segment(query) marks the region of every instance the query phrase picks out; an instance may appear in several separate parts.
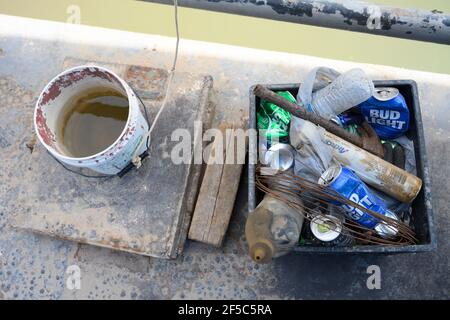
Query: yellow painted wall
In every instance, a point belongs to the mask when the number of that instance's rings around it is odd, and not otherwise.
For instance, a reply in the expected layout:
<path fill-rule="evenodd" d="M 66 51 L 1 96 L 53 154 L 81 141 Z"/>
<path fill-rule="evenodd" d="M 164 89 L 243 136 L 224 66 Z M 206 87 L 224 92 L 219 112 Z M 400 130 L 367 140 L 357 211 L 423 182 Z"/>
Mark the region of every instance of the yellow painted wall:
<path fill-rule="evenodd" d="M 179 8 L 181 37 L 198 40 L 295 53 L 338 59 L 389 65 L 434 72 L 450 73 L 450 46 L 441 45 L 341 31 L 268 20 L 183 8 Z M 131 0 L 0 0 L 0 13 L 12 15 L 66 22 L 70 15 L 67 11 L 70 5 L 75 5 L 80 7 L 81 24 L 153 34 L 174 36 L 173 7 Z M 450 13 L 450 0 L 370 0 L 375 3 L 402 7 L 414 7 L 428 10 L 437 9 Z"/>

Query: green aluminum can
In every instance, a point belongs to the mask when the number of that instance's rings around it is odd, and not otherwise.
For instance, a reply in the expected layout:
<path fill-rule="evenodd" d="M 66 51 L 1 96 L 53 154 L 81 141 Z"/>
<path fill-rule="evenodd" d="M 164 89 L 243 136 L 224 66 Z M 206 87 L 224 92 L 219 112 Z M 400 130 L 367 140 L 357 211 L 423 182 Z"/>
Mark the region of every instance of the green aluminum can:
<path fill-rule="evenodd" d="M 259 107 L 257 113 L 257 126 L 259 130 L 265 130 L 264 134 L 268 141 L 276 140 L 280 142 L 288 140 L 289 134 L 289 126 L 291 118 L 291 114 L 280 107 L 272 103 L 266 101 L 262 99 Z M 296 99 L 294 97 L 290 92 L 286 91 L 281 91 L 276 93 L 291 102 L 296 103 Z"/>

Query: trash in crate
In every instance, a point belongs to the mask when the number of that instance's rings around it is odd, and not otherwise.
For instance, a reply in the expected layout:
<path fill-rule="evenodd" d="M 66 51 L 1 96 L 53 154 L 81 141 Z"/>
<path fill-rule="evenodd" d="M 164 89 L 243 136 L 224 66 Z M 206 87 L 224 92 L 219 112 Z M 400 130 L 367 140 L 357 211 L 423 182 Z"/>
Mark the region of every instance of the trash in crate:
<path fill-rule="evenodd" d="M 319 184 L 332 189 L 353 202 L 368 209 L 398 221 L 397 216 L 386 208 L 386 204 L 379 197 L 372 193 L 369 189 L 350 169 L 339 165 L 328 168 L 319 179 Z M 378 219 L 372 214 L 368 214 L 356 207 L 341 203 L 334 202 L 343 208 L 349 218 L 370 229 L 374 229 L 381 237 L 388 238 L 395 238 L 397 231 L 394 227 L 390 227 Z"/>
<path fill-rule="evenodd" d="M 342 127 L 347 127 L 351 125 L 358 125 L 362 123 L 363 121 L 363 117 L 361 114 L 349 112 L 348 112 L 337 115 L 330 120 L 334 122 L 337 124 Z"/>
<path fill-rule="evenodd" d="M 325 217 L 329 215 L 339 218 L 342 223 L 342 229 L 335 231 L 351 239 L 346 245 L 398 245 L 413 244 L 417 241 L 411 228 L 400 220 L 393 219 L 388 213 L 384 215 L 367 208 L 345 197 L 334 190 L 296 175 L 292 171 L 277 172 L 269 171 L 273 174 L 267 174 L 268 170 L 261 166 L 257 166 L 256 187 L 271 197 L 286 205 L 290 209 L 289 214 L 293 216 L 297 215 L 303 218 L 306 224 L 311 224 L 311 220 L 316 217 Z M 280 207 L 271 209 L 271 214 L 265 213 L 264 204 L 260 203 L 255 211 L 248 217 L 245 231 L 251 254 L 253 251 L 252 247 L 255 242 L 255 234 L 251 230 L 260 230 L 260 234 L 265 234 L 264 238 L 260 235 L 258 243 L 272 243 L 273 234 L 268 231 L 271 224 L 271 216 L 286 214 L 287 210 Z M 349 219 L 341 208 L 341 204 L 357 208 L 364 214 L 373 216 L 378 221 L 372 229 Z M 317 245 L 318 241 L 311 239 L 312 232 L 306 233 L 304 227 L 297 245 Z M 283 245 L 283 250 L 277 251 L 277 256 L 284 254 L 295 248 L 290 244 L 289 248 Z M 385 234 L 396 232 L 395 238 L 379 236 L 383 228 Z M 319 245 L 330 246 L 330 244 L 320 240 Z M 251 255 L 256 262 L 267 262 L 266 260 L 256 259 Z M 342 245 L 346 243 L 342 237 L 338 240 Z M 336 246 L 338 243 L 330 243 Z"/>
<path fill-rule="evenodd" d="M 313 217 L 309 225 L 311 231 L 314 237 L 320 241 L 327 246 L 347 246 L 352 245 L 353 241 L 351 236 L 343 232 L 343 228 L 344 218 L 336 216 L 329 214 L 324 215 L 320 214 Z"/>
<path fill-rule="evenodd" d="M 291 123 L 291 131 L 298 133 L 291 136 L 291 143 L 296 150 L 295 159 L 295 165 L 294 170 L 297 175 L 300 175 L 311 181 L 316 181 L 329 166 L 333 164 L 333 159 L 332 150 L 327 146 L 322 143 L 322 136 L 321 132 L 323 129 L 316 126 L 312 123 L 296 117 L 293 117 Z"/>
<path fill-rule="evenodd" d="M 264 157 L 265 163 L 269 165 L 273 169 L 283 171 L 287 170 L 292 167 L 294 160 L 294 150 L 290 144 L 282 143 L 278 143 L 272 145 L 265 153 Z"/>
<path fill-rule="evenodd" d="M 385 139 L 393 139 L 399 137 L 407 131 L 409 127 L 409 111 L 404 98 L 397 88 L 377 88 L 373 96 L 359 105 L 362 114 L 365 118 L 373 127 L 380 138 Z"/>
<path fill-rule="evenodd" d="M 364 102 L 372 96 L 374 92 L 374 87 L 373 83 L 367 76 L 362 69 L 356 68 L 341 74 L 335 70 L 330 68 L 319 67 L 312 70 L 305 78 L 299 90 L 297 97 L 297 103 L 305 108 L 309 111 L 314 113 L 329 120 L 352 107 Z"/>
<path fill-rule="evenodd" d="M 261 105 L 257 113 L 257 125 L 260 133 L 259 144 L 259 155 L 261 162 L 268 165 L 274 169 L 286 170 L 292 166 L 294 156 L 292 148 L 289 143 L 289 127 L 291 119 L 291 114 L 278 106 L 272 103 L 262 100 Z M 296 101 L 290 92 L 286 91 L 282 92 L 277 92 L 278 95 L 292 102 Z"/>
<path fill-rule="evenodd" d="M 253 214 L 249 216 L 246 223 L 245 232 L 249 248 L 250 255 L 255 262 L 264 263 L 291 251 L 297 245 L 300 235 L 304 218 L 303 214 L 283 201 L 267 193 L 264 198 L 255 210 Z M 302 201 L 299 196 L 291 195 L 285 196 L 291 201 L 302 207 Z"/>
<path fill-rule="evenodd" d="M 399 246 L 418 243 L 411 225 L 414 215 L 410 205 L 422 188 L 422 180 L 417 177 L 413 142 L 406 135 L 410 126 L 409 111 L 405 99 L 397 88 L 375 88 L 362 69 L 354 69 L 342 74 L 330 68 L 319 67 L 311 71 L 299 88 L 296 102 L 293 96 L 294 92 L 283 91 L 274 93 L 261 85 L 255 86 L 254 94 L 262 99 L 257 111 L 260 159 L 256 171 L 256 187 L 265 193 L 264 199 L 247 220 L 246 233 L 252 257 L 256 262 L 264 262 L 288 252 L 298 246 L 310 246 L 339 247 L 378 245 Z M 275 217 L 284 215 L 291 217 L 287 234 L 285 243 L 275 241 L 283 232 L 283 223 L 276 231 L 270 228 Z M 255 248 L 265 248 L 264 257 L 255 255 Z M 267 196 L 279 205 L 268 208 Z M 291 230 L 300 230 L 298 236 Z M 293 245 L 292 236 L 298 237 Z M 291 155 L 294 160 L 291 168 Z"/>
<path fill-rule="evenodd" d="M 259 108 L 257 112 L 258 129 L 262 131 L 264 136 L 267 140 L 270 145 L 273 140 L 277 142 L 287 142 L 289 134 L 289 125 L 291 118 L 291 114 L 280 107 L 273 103 L 262 100 Z M 285 91 L 283 92 L 278 92 L 277 94 L 282 97 L 290 101 L 295 103 L 295 99 L 290 92 Z"/>

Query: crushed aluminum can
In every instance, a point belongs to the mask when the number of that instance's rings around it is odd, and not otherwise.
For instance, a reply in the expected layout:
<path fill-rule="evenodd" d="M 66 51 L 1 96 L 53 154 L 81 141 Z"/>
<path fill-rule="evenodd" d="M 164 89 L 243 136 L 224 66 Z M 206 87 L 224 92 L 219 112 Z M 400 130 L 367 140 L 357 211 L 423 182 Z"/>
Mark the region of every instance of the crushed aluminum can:
<path fill-rule="evenodd" d="M 270 144 L 273 140 L 275 142 L 282 142 L 289 139 L 289 126 L 291 119 L 291 114 L 280 107 L 274 104 L 264 100 L 261 100 L 260 106 L 257 111 L 257 127 L 263 134 Z M 286 91 L 281 91 L 276 94 L 282 97 L 291 102 L 296 103 L 296 99 L 294 97 L 290 92 Z"/>
<path fill-rule="evenodd" d="M 293 147 L 289 144 L 282 143 L 278 143 L 271 146 L 267 151 L 264 156 L 265 163 L 269 165 L 272 169 L 280 171 L 285 171 L 289 169 L 293 166 L 294 160 L 294 151 Z"/>
<path fill-rule="evenodd" d="M 386 205 L 383 200 L 370 191 L 368 187 L 363 183 L 355 173 L 348 168 L 339 165 L 333 166 L 326 170 L 319 179 L 319 184 L 336 191 L 346 198 L 358 204 L 363 207 L 398 221 L 397 216 L 392 212 L 388 210 Z M 374 230 L 382 237 L 387 238 L 392 238 L 397 235 L 398 230 L 375 217 L 359 209 L 349 205 L 334 201 L 333 203 L 342 207 L 345 211 L 347 216 L 361 225 Z"/>
<path fill-rule="evenodd" d="M 385 238 L 394 238 L 398 232 L 397 228 L 390 226 L 386 223 L 382 221 L 381 222 L 377 224 L 374 228 L 375 231 L 381 236 Z M 398 219 L 397 215 L 393 212 L 389 210 L 386 210 L 385 216 L 394 220 L 398 220 Z"/>
<path fill-rule="evenodd" d="M 404 98 L 397 88 L 384 87 L 380 88 L 376 88 L 372 97 L 359 105 L 360 110 L 366 120 L 374 129 L 380 138 L 385 139 L 393 139 L 398 137 L 405 133 L 409 128 L 409 120 L 410 116 L 408 107 Z"/>
<path fill-rule="evenodd" d="M 343 233 L 343 221 L 335 216 L 329 215 L 317 215 L 310 221 L 310 228 L 313 235 L 319 240 L 328 244 L 326 245 L 337 246 L 347 246 L 352 245 L 353 241 L 351 237 Z"/>

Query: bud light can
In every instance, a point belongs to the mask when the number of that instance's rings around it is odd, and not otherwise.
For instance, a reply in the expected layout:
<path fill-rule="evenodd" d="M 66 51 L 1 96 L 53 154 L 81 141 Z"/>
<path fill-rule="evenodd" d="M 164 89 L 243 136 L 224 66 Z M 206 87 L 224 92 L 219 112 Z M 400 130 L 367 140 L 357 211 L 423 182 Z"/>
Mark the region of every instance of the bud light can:
<path fill-rule="evenodd" d="M 373 193 L 349 168 L 338 165 L 331 167 L 324 172 L 319 179 L 319 184 L 323 185 L 334 190 L 346 198 L 358 204 L 363 207 L 393 219 L 398 220 L 395 214 L 388 210 L 384 201 Z M 395 237 L 398 231 L 395 227 L 389 226 L 384 222 L 377 218 L 355 207 L 339 202 L 333 203 L 338 205 L 344 209 L 348 217 L 361 225 L 370 229 L 374 229 L 380 236 L 387 238 Z"/>
<path fill-rule="evenodd" d="M 404 98 L 396 88 L 383 87 L 381 88 L 375 88 L 375 92 L 373 96 L 359 105 L 362 114 L 366 120 L 374 129 L 380 138 L 385 139 L 394 139 L 405 133 L 409 127 L 409 120 L 410 116 L 408 107 Z"/>

